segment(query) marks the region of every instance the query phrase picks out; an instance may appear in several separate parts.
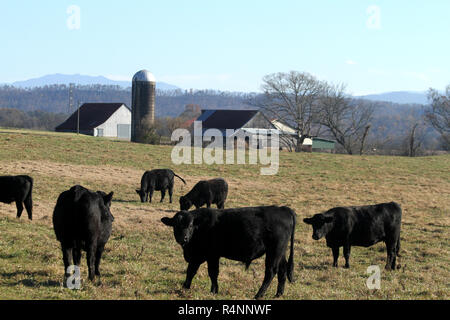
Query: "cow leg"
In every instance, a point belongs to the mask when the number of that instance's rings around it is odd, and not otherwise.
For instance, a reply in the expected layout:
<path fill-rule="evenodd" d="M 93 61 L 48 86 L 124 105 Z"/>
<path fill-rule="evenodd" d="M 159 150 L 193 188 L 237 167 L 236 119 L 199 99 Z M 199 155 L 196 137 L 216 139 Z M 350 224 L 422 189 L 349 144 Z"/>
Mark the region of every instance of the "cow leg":
<path fill-rule="evenodd" d="M 87 260 L 89 276 L 89 280 L 93 281 L 95 277 L 95 272 L 94 272 L 96 256 L 96 252 L 97 250 L 95 242 L 91 242 L 87 247 Z"/>
<path fill-rule="evenodd" d="M 22 202 L 20 201 L 16 201 L 17 214 L 17 218 L 20 218 L 22 214 L 24 208 Z"/>
<path fill-rule="evenodd" d="M 97 251 L 96 249 L 95 264 L 95 274 L 96 276 L 100 276 L 100 272 L 99 267 L 102 256 L 102 254 L 104 250 L 104 246 L 98 246 Z"/>
<path fill-rule="evenodd" d="M 255 299 L 259 299 L 260 298 L 264 295 L 266 291 L 273 279 L 273 278 L 278 271 L 278 263 L 271 254 L 266 252 L 265 271 L 265 276 L 261 287 L 255 297 Z"/>
<path fill-rule="evenodd" d="M 149 192 L 149 202 L 152 203 L 153 192 L 154 192 L 152 188 Z"/>
<path fill-rule="evenodd" d="M 344 257 L 346 262 L 345 264 L 345 268 L 350 268 L 350 264 L 349 263 L 351 248 L 350 244 L 346 243 L 348 244 L 345 244 L 343 249 Z"/>
<path fill-rule="evenodd" d="M 208 201 L 206 204 L 208 209 L 209 208 L 211 207 L 211 202 Z"/>
<path fill-rule="evenodd" d="M 393 270 L 395 269 L 395 265 L 396 247 L 396 241 L 388 240 L 386 241 L 387 255 L 387 260 L 386 264 L 385 269 L 389 271 L 389 270 Z"/>
<path fill-rule="evenodd" d="M 160 202 L 162 203 L 165 197 L 166 191 L 167 190 L 163 188 L 161 191 L 161 198 Z"/>
<path fill-rule="evenodd" d="M 283 295 L 284 291 L 287 274 L 287 262 L 285 257 L 283 257 L 280 262 L 278 268 L 278 286 L 276 296 L 277 298 Z"/>
<path fill-rule="evenodd" d="M 213 258 L 215 259 L 208 260 L 208 273 L 211 280 L 212 285 L 211 286 L 211 293 L 216 294 L 218 293 L 218 284 L 219 266 L 219 258 Z"/>
<path fill-rule="evenodd" d="M 170 186 L 168 190 L 170 199 L 170 203 L 173 203 L 172 199 L 173 195 L 173 186 Z"/>
<path fill-rule="evenodd" d="M 337 268 L 338 266 L 339 250 L 341 248 L 337 247 L 333 247 L 332 249 L 333 257 L 333 267 Z"/>
<path fill-rule="evenodd" d="M 32 198 L 30 194 L 29 194 L 25 200 L 24 199 L 24 203 L 28 216 L 29 220 L 32 220 Z"/>
<path fill-rule="evenodd" d="M 66 278 L 70 276 L 71 275 L 67 273 L 68 271 L 69 266 L 73 265 L 72 264 L 72 248 L 64 245 L 63 244 L 61 245 L 62 249 L 63 257 L 64 269 L 64 273 Z"/>
<path fill-rule="evenodd" d="M 73 261 L 74 265 L 79 266 L 80 266 L 81 258 L 81 244 L 77 243 L 75 248 L 73 248 Z"/>
<path fill-rule="evenodd" d="M 219 202 L 217 205 L 218 209 L 224 209 L 224 202 L 222 201 L 223 202 Z"/>
<path fill-rule="evenodd" d="M 201 264 L 200 263 L 196 263 L 190 262 L 192 263 L 189 263 L 187 271 L 186 279 L 183 285 L 183 288 L 188 289 L 190 289 L 192 281 L 198 270 Z"/>

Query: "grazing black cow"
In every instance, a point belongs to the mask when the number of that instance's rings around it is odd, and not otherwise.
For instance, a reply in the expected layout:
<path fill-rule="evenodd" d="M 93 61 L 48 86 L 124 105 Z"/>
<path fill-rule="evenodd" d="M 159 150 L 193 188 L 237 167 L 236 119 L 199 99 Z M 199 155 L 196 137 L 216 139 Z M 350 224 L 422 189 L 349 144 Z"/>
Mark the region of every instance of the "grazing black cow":
<path fill-rule="evenodd" d="M 277 297 L 283 295 L 286 278 L 293 282 L 293 270 L 294 236 L 296 220 L 296 213 L 288 207 L 269 206 L 271 207 L 258 207 L 220 210 L 209 208 L 204 208 L 193 211 L 180 211 L 172 218 L 165 217 L 161 219 L 163 223 L 173 228 L 176 241 L 182 246 L 185 260 L 188 264 L 187 275 L 183 287 L 189 290 L 193 278 L 201 264 L 206 261 L 208 265 L 208 272 L 212 283 L 211 292 L 218 293 L 219 258 L 223 257 L 245 263 L 248 269 L 252 261 L 266 254 L 265 265 L 265 276 L 261 287 L 255 297 L 256 300 L 264 295 L 274 276 L 278 273 L 278 282 Z M 286 250 L 290 241 L 290 251 L 289 260 L 286 262 Z"/>
<path fill-rule="evenodd" d="M 110 211 L 110 207 L 113 195 L 113 192 L 107 195 L 101 191 L 93 192 L 81 186 L 75 186 L 59 195 L 53 214 L 53 224 L 56 237 L 61 243 L 65 271 L 65 275 L 70 276 L 67 273 L 68 267 L 72 265 L 72 258 L 75 265 L 79 266 L 81 258 L 81 250 L 87 251 L 87 262 L 89 273 L 89 279 L 94 281 L 95 275 L 100 276 L 99 266 L 104 248 L 110 236 L 114 219 Z"/>
<path fill-rule="evenodd" d="M 219 209 L 224 209 L 224 205 L 227 197 L 228 191 L 228 185 L 226 181 L 222 178 L 212 179 L 213 180 L 202 181 L 198 182 L 189 193 L 184 196 L 180 197 L 180 210 L 188 210 L 194 205 L 198 209 L 206 204 L 209 209 L 212 204 L 216 204 Z"/>
<path fill-rule="evenodd" d="M 154 170 L 145 172 L 141 180 L 141 189 L 137 189 L 136 192 L 140 197 L 142 204 L 148 201 L 151 203 L 154 190 L 161 191 L 161 203 L 164 200 L 166 191 L 167 190 L 169 191 L 170 203 L 172 203 L 172 199 L 174 182 L 174 177 L 178 177 L 184 184 L 186 184 L 185 180 L 179 176 L 175 174 L 172 170 L 168 169 L 158 169 Z"/>
<path fill-rule="evenodd" d="M 28 216 L 29 220 L 32 220 L 32 198 L 33 180 L 30 176 L 23 175 L 19 176 L 0 176 L 0 202 L 9 204 L 16 201 L 17 213 L 17 218 L 21 217 L 23 210 L 23 205 L 24 203 Z"/>
<path fill-rule="evenodd" d="M 304 223 L 312 225 L 313 229 L 313 239 L 318 240 L 325 236 L 328 247 L 332 248 L 333 257 L 334 259 L 333 266 L 337 268 L 338 264 L 339 248 L 343 247 L 345 260 L 346 260 L 345 268 L 350 268 L 349 262 L 351 246 L 358 246 L 369 247 L 379 242 L 384 241 L 387 248 L 387 259 L 386 270 L 395 270 L 396 261 L 400 248 L 400 235 L 402 212 L 400 205 L 394 202 L 375 205 L 352 207 L 339 207 L 331 209 L 324 213 L 314 215 L 313 217 L 304 219 Z"/>

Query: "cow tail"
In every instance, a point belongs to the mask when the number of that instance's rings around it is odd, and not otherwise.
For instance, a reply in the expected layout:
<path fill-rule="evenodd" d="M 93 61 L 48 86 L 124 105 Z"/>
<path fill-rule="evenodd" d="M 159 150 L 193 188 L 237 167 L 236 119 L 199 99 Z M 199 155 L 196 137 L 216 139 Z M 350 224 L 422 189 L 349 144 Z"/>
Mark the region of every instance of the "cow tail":
<path fill-rule="evenodd" d="M 182 182 L 186 185 L 186 184 L 185 180 L 176 174 L 174 172 L 174 176 L 178 177 Z"/>
<path fill-rule="evenodd" d="M 29 190 L 24 200 L 25 207 L 26 209 L 30 220 L 32 220 L 32 210 L 33 204 L 32 200 L 33 182 L 33 178 L 29 177 L 27 177 L 28 182 L 29 180 L 30 186 Z"/>
<path fill-rule="evenodd" d="M 289 257 L 287 265 L 287 275 L 288 279 L 291 283 L 294 282 L 293 274 L 294 266 L 294 241 L 296 222 L 296 216 L 295 211 L 291 210 L 292 213 L 293 225 L 291 236 L 290 254 Z"/>

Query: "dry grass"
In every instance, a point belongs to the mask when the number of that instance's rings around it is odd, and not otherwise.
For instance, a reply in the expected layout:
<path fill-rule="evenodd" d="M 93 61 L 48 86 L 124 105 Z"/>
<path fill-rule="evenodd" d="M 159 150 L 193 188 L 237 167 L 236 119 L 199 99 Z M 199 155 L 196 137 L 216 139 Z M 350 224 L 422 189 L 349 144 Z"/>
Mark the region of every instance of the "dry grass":
<path fill-rule="evenodd" d="M 259 166 L 240 166 L 172 165 L 170 159 L 171 148 L 140 145 L 81 136 L 7 130 L 0 130 L 0 174 L 29 174 L 35 178 L 33 222 L 15 219 L 15 205 L 0 204 L 0 299 L 245 299 L 252 298 L 262 282 L 264 259 L 256 260 L 248 272 L 238 262 L 222 259 L 218 296 L 209 295 L 210 284 L 205 265 L 201 267 L 190 291 L 181 290 L 186 268 L 181 249 L 175 242 L 171 231 L 160 223 L 160 217 L 173 215 L 178 208 L 177 202 L 180 195 L 185 193 L 200 179 L 222 175 L 230 184 L 228 207 L 278 204 L 291 206 L 298 214 L 295 250 L 295 284 L 287 284 L 284 299 L 449 299 L 450 285 L 449 279 L 450 175 L 450 156 L 408 159 L 397 157 L 356 157 L 322 154 L 281 154 L 279 175 L 272 177 L 259 176 Z M 331 253 L 323 241 L 312 241 L 310 227 L 302 223 L 303 218 L 334 206 L 376 203 L 394 200 L 402 204 L 404 213 L 402 233 L 402 268 L 399 272 L 382 273 L 382 290 L 371 291 L 365 286 L 368 266 L 376 264 L 383 267 L 385 259 L 384 244 L 379 244 L 369 249 L 354 247 L 352 251 L 351 270 L 331 268 Z M 112 210 L 116 219 L 102 264 L 103 275 L 101 283 L 83 283 L 82 290 L 74 291 L 61 288 L 63 271 L 60 249 L 52 230 L 51 217 L 57 195 L 75 184 L 81 184 L 92 189 L 116 192 Z M 145 169 L 169 167 L 186 179 L 188 186 L 176 181 L 174 203 L 140 204 L 135 190 Z M 277 286 L 274 279 L 266 298 L 272 298 Z M 86 280 L 86 265 L 83 259 L 82 274 Z"/>

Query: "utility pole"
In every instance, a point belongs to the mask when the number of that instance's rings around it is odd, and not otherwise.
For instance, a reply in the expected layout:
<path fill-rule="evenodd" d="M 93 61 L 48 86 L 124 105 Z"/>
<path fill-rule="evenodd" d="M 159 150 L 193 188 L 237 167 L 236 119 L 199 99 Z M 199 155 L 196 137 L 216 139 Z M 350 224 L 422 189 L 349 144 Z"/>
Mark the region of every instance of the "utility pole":
<path fill-rule="evenodd" d="M 80 131 L 80 103 L 78 100 L 77 105 L 78 105 L 77 112 L 77 135 L 79 135 Z"/>
<path fill-rule="evenodd" d="M 71 114 L 73 109 L 73 95 L 74 83 L 70 83 L 69 86 L 69 98 L 68 113 Z"/>

